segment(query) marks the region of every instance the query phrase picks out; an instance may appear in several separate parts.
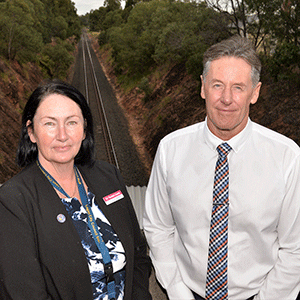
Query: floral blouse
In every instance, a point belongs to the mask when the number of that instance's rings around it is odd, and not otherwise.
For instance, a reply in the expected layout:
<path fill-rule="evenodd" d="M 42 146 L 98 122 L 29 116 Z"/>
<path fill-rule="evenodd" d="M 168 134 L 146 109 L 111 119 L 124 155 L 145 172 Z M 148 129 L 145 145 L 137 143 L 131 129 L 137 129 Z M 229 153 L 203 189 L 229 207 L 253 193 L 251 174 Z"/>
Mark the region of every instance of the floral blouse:
<path fill-rule="evenodd" d="M 87 219 L 88 215 L 84 207 L 80 203 L 77 198 L 63 198 L 62 201 L 65 206 L 68 213 L 72 219 L 75 227 L 80 237 L 81 241 L 87 260 L 91 277 L 91 281 L 93 288 L 93 300 L 108 300 L 106 280 L 104 272 L 104 266 L 102 256 L 94 240 L 88 225 Z M 100 233 L 109 251 L 113 267 L 116 290 L 116 300 L 122 300 L 124 296 L 125 280 L 125 268 L 126 260 L 125 251 L 120 240 L 109 222 L 104 215 L 95 201 L 95 195 L 88 191 L 88 199 Z"/>

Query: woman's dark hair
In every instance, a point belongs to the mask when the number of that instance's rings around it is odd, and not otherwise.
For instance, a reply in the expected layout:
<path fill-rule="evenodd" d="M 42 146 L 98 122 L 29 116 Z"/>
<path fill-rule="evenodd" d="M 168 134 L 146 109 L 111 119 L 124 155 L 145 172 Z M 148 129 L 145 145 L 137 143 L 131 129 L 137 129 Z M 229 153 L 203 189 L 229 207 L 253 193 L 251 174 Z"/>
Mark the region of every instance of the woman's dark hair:
<path fill-rule="evenodd" d="M 19 144 L 17 151 L 17 162 L 20 167 L 25 167 L 36 161 L 38 154 L 37 144 L 31 142 L 28 132 L 27 124 L 30 120 L 30 126 L 34 127 L 33 119 L 38 108 L 42 100 L 48 96 L 53 94 L 57 94 L 65 96 L 77 103 L 81 109 L 85 123 L 85 138 L 82 142 L 81 147 L 75 158 L 75 164 L 86 165 L 92 165 L 94 162 L 94 138 L 92 114 L 85 98 L 78 90 L 69 84 L 56 79 L 54 80 L 46 81 L 41 84 L 34 90 L 25 106 L 22 117 L 22 121 L 21 134 Z"/>

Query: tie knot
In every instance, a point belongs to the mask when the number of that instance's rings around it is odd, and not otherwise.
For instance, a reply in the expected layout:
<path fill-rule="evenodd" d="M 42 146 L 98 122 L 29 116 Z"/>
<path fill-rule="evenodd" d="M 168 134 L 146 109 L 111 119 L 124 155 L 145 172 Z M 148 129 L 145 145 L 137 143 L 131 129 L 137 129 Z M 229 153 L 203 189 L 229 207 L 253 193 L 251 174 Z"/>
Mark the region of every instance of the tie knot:
<path fill-rule="evenodd" d="M 227 154 L 231 151 L 232 148 L 227 144 L 227 143 L 224 143 L 220 144 L 217 148 L 217 152 L 218 150 L 219 156 L 223 157 L 228 155 Z"/>

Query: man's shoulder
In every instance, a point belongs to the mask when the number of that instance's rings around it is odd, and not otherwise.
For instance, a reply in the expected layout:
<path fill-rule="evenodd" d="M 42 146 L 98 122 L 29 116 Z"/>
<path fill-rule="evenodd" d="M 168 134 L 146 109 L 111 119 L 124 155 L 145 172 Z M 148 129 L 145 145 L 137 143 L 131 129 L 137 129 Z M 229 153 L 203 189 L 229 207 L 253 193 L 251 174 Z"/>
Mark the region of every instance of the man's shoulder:
<path fill-rule="evenodd" d="M 276 145 L 288 148 L 297 153 L 300 154 L 300 147 L 290 138 L 278 132 L 254 122 L 253 123 L 253 132 L 260 136 L 260 137 L 266 141 L 270 141 L 274 146 L 274 144 Z"/>
<path fill-rule="evenodd" d="M 194 124 L 181 128 L 170 133 L 165 136 L 161 141 L 163 143 L 167 143 L 173 141 L 177 141 L 181 142 L 183 140 L 193 138 L 194 135 L 198 136 L 204 128 L 205 124 L 205 122 L 201 122 Z"/>

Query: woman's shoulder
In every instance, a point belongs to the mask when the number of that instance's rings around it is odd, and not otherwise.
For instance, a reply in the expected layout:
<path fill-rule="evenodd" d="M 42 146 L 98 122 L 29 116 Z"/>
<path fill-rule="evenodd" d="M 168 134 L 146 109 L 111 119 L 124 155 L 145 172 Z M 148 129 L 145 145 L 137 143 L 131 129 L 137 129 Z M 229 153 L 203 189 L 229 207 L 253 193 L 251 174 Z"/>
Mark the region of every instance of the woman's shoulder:
<path fill-rule="evenodd" d="M 104 161 L 96 161 L 92 167 L 86 166 L 78 166 L 79 169 L 87 185 L 91 188 L 96 189 L 101 185 L 103 189 L 104 185 L 106 187 L 104 192 L 102 188 L 103 193 L 108 193 L 109 195 L 111 189 L 121 189 L 125 186 L 121 175 L 119 170 L 115 166 Z"/>
<path fill-rule="evenodd" d="M 42 174 L 38 170 L 34 165 L 30 165 L 21 171 L 3 184 L 0 188 L 0 200 L 1 204 L 16 214 L 21 214 L 22 210 L 24 214 L 24 212 L 31 210 L 32 204 L 36 201 L 37 197 L 38 191 L 42 190 L 45 185 Z"/>
<path fill-rule="evenodd" d="M 1 187 L 2 190 L 2 188 L 15 187 L 19 185 L 23 185 L 27 180 L 27 182 L 31 181 L 34 176 L 36 176 L 37 166 L 36 168 L 35 164 L 32 164 L 27 167 L 23 169 L 18 173 L 9 179 L 6 182 L 5 181 Z"/>
<path fill-rule="evenodd" d="M 117 172 L 118 172 L 117 168 L 113 165 L 105 161 L 99 160 L 98 160 L 94 162 L 92 166 L 86 166 L 88 165 L 83 166 L 79 166 L 79 168 L 84 174 L 89 175 L 95 176 L 97 173 L 100 177 L 101 175 L 106 176 L 116 176 Z"/>
<path fill-rule="evenodd" d="M 3 184 L 0 188 L 1 199 L 2 198 L 6 195 L 17 197 L 18 195 L 25 194 L 35 186 L 38 185 L 39 187 L 43 183 L 43 178 L 37 166 L 34 163 L 23 169 L 17 174 L 5 182 Z"/>

